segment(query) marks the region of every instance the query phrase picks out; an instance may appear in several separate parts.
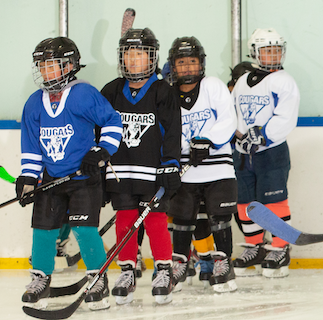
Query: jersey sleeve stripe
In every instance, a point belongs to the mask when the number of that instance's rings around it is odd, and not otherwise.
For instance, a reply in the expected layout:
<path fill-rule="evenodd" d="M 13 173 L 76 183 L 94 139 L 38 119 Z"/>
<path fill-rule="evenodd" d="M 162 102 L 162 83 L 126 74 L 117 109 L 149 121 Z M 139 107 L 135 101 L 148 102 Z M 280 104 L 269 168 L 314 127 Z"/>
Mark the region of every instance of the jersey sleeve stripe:
<path fill-rule="evenodd" d="M 25 159 L 37 161 L 42 161 L 42 155 L 35 154 L 31 153 L 22 153 L 21 158 L 21 159 Z"/>
<path fill-rule="evenodd" d="M 122 134 L 123 128 L 123 127 L 110 126 L 108 127 L 103 127 L 101 130 L 101 134 L 113 132 L 117 133 Z"/>
<path fill-rule="evenodd" d="M 116 147 L 117 148 L 119 147 L 120 141 L 116 139 L 109 136 L 101 136 L 100 141 L 101 142 L 106 142 Z"/>

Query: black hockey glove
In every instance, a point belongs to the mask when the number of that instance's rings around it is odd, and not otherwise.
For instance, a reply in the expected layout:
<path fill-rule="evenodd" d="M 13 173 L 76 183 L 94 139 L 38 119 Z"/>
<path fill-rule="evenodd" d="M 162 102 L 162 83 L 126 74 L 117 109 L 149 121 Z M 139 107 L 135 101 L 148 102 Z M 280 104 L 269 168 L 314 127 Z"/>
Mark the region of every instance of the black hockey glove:
<path fill-rule="evenodd" d="M 157 169 L 157 179 L 156 177 L 157 186 L 163 186 L 165 189 L 165 196 L 171 197 L 178 190 L 181 185 L 181 181 L 179 173 L 179 169 L 177 166 L 173 165 L 165 165 Z"/>
<path fill-rule="evenodd" d="M 104 166 L 104 162 L 105 162 L 109 161 L 111 157 L 109 153 L 106 149 L 103 148 L 98 146 L 93 146 L 90 150 L 84 157 L 81 164 L 80 169 L 83 175 L 92 176 L 98 175 L 101 171 L 100 167 Z"/>
<path fill-rule="evenodd" d="M 265 139 L 261 133 L 261 127 L 257 126 L 250 128 L 247 133 L 243 135 L 240 142 L 241 146 L 245 152 L 251 155 L 254 155 L 259 148 L 260 145 L 266 145 L 266 143 Z"/>
<path fill-rule="evenodd" d="M 203 162 L 201 161 L 209 156 L 209 148 L 214 146 L 213 145 L 213 144 L 209 139 L 205 138 L 195 137 L 190 142 L 190 146 L 191 150 L 190 151 L 190 163 L 195 167 L 196 167 Z"/>
<path fill-rule="evenodd" d="M 22 207 L 24 207 L 28 204 L 33 202 L 34 200 L 34 193 L 30 196 L 23 196 L 27 193 L 34 190 L 37 185 L 38 181 L 36 178 L 24 176 L 19 176 L 16 181 L 16 193 L 18 198 L 20 198 L 19 202 Z"/>

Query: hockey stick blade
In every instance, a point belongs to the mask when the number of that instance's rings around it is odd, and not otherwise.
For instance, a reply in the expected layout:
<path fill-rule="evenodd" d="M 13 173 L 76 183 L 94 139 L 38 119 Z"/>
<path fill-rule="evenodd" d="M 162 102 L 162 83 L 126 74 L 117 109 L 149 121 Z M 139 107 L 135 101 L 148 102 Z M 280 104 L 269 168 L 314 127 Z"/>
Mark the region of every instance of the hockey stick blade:
<path fill-rule="evenodd" d="M 127 8 L 124 13 L 122 22 L 121 31 L 121 38 L 128 30 L 128 29 L 132 28 L 133 23 L 135 18 L 136 13 L 134 9 L 130 8 Z"/>
<path fill-rule="evenodd" d="M 68 295 L 73 295 L 75 294 L 84 286 L 88 279 L 87 276 L 84 276 L 81 280 L 74 284 L 68 286 L 62 287 L 50 287 L 50 296 L 51 298 L 63 296 Z"/>
<path fill-rule="evenodd" d="M 114 224 L 116 219 L 116 215 L 115 215 L 100 229 L 99 234 L 102 237 Z M 67 263 L 69 267 L 74 265 L 81 259 L 81 255 L 80 252 L 79 252 L 74 255 L 70 257 L 66 257 Z"/>
<path fill-rule="evenodd" d="M 145 218 L 153 208 L 157 207 L 161 198 L 162 198 L 166 190 L 161 186 L 157 192 L 151 200 L 148 205 L 138 218 L 133 225 L 128 231 L 121 241 L 111 249 L 111 254 L 110 256 L 95 276 L 90 284 L 86 288 L 79 298 L 74 302 L 70 305 L 62 309 L 54 310 L 42 310 L 29 307 L 23 305 L 23 311 L 28 315 L 37 318 L 42 319 L 53 320 L 66 319 L 70 317 L 78 308 L 85 298 L 87 293 L 97 282 L 104 274 L 109 266 L 135 232 L 140 226 L 143 222 Z"/>
<path fill-rule="evenodd" d="M 299 246 L 323 242 L 323 234 L 314 234 L 304 233 L 298 230 L 291 226 L 276 215 L 269 209 L 262 204 L 258 202 L 251 202 L 247 209 L 247 214 L 251 220 L 252 220 L 266 230 L 270 232 L 274 235 L 292 244 L 299 245 Z"/>

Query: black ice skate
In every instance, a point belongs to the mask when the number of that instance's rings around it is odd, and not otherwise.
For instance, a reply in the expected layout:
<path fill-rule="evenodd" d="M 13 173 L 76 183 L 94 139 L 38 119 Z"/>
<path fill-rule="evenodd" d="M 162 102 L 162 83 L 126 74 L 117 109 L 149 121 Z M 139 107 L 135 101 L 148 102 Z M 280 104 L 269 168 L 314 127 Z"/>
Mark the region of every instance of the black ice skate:
<path fill-rule="evenodd" d="M 276 278 L 285 277 L 289 275 L 290 253 L 290 247 L 291 246 L 287 245 L 283 248 L 279 248 L 266 245 L 265 247 L 269 252 L 261 264 L 263 276 L 270 278 Z"/>
<path fill-rule="evenodd" d="M 165 261 L 156 261 L 157 273 L 152 283 L 152 295 L 155 296 L 156 302 L 159 304 L 164 304 L 168 303 L 172 301 L 172 270 L 171 263 L 165 263 Z"/>
<path fill-rule="evenodd" d="M 117 280 L 116 281 L 115 286 L 112 290 L 112 294 L 116 299 L 116 303 L 120 305 L 130 303 L 133 301 L 133 292 L 135 291 L 136 287 L 136 282 L 135 277 L 134 268 L 131 264 L 127 264 L 125 265 L 120 265 L 121 267 L 121 273 Z"/>
<path fill-rule="evenodd" d="M 66 251 L 66 245 L 69 240 L 69 238 L 66 239 L 62 241 L 58 240 L 56 242 L 56 247 L 57 253 L 55 257 L 55 268 L 54 272 L 61 272 L 65 269 L 69 268 L 68 262 L 67 261 L 67 257 L 69 257 L 69 256 Z"/>
<path fill-rule="evenodd" d="M 107 275 L 105 274 L 101 277 L 100 277 L 93 287 L 89 290 L 85 298 L 85 302 L 87 303 L 90 310 L 95 310 L 108 309 L 110 306 L 108 299 L 109 294 L 108 283 Z M 93 280 L 95 276 L 99 270 L 87 270 L 86 273 L 88 278 L 89 284 L 92 283 Z"/>
<path fill-rule="evenodd" d="M 200 269 L 199 280 L 203 282 L 204 289 L 205 287 L 206 289 L 209 285 L 209 280 L 213 273 L 214 263 L 214 262 L 213 258 L 209 255 L 200 258 L 199 262 L 200 266 Z"/>
<path fill-rule="evenodd" d="M 30 270 L 31 278 L 32 278 L 32 282 L 26 286 L 27 291 L 23 294 L 22 299 L 24 305 L 35 308 L 40 309 L 46 309 L 47 305 L 47 299 L 50 294 L 50 289 L 51 275 L 47 275 L 43 272 L 39 270 Z"/>
<path fill-rule="evenodd" d="M 192 254 L 189 260 L 186 274 L 186 280 L 188 284 L 188 285 L 192 285 L 193 281 L 193 277 L 196 275 L 196 271 L 194 266 L 197 261 L 196 260 L 193 256 Z"/>
<path fill-rule="evenodd" d="M 224 252 L 218 251 L 212 255 L 214 259 L 214 264 L 213 273 L 209 280 L 210 284 L 217 293 L 221 293 L 234 291 L 238 288 L 235 282 L 235 275 L 232 260 Z"/>
<path fill-rule="evenodd" d="M 259 244 L 255 245 L 253 244 L 243 243 L 239 245 L 245 248 L 239 257 L 233 261 L 234 269 L 236 276 L 254 276 L 262 274 L 261 264 L 266 256 L 267 252 L 265 249 L 263 244 Z M 249 267 L 255 267 L 254 268 Z"/>
<path fill-rule="evenodd" d="M 181 254 L 173 253 L 173 282 L 174 292 L 179 291 L 182 289 L 182 282 L 186 281 L 186 276 L 188 265 L 187 257 L 186 256 Z"/>
<path fill-rule="evenodd" d="M 146 266 L 144 261 L 143 260 L 142 256 L 141 251 L 142 250 L 138 249 L 136 265 L 135 274 L 136 274 L 136 278 L 141 278 L 142 276 L 142 272 L 146 270 Z"/>

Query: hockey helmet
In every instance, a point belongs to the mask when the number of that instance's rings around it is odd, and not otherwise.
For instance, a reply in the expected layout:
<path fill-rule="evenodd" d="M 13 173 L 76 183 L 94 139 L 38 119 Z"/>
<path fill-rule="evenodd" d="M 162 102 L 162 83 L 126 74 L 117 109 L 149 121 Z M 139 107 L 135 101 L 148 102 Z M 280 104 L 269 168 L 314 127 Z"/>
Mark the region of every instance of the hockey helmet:
<path fill-rule="evenodd" d="M 80 54 L 78 48 L 72 40 L 66 37 L 58 37 L 54 38 L 49 38 L 44 40 L 37 45 L 33 54 L 33 63 L 32 65 L 34 82 L 42 89 L 49 92 L 59 92 L 71 81 L 75 79 L 75 74 L 84 66 L 80 64 Z M 55 74 L 56 72 L 47 67 L 52 66 L 55 64 L 58 65 L 61 71 L 59 75 Z M 68 64 L 73 67 L 67 72 L 64 69 Z"/>
<path fill-rule="evenodd" d="M 228 87 L 230 86 L 234 86 L 238 79 L 245 73 L 254 71 L 255 69 L 259 69 L 258 65 L 248 61 L 243 61 L 235 66 L 232 70 L 231 68 L 231 79 L 228 83 Z"/>
<path fill-rule="evenodd" d="M 250 53 L 250 57 L 256 60 L 260 67 L 267 70 L 277 70 L 282 69 L 282 66 L 285 59 L 286 47 L 286 42 L 283 37 L 279 35 L 275 29 L 270 28 L 268 29 L 256 29 L 251 36 L 248 42 L 248 48 Z M 266 64 L 262 61 L 260 56 L 259 49 L 265 47 L 269 47 L 272 46 L 277 46 L 281 47 L 281 53 L 277 57 L 277 53 L 273 52 L 276 57 L 275 61 L 273 60 L 272 64 Z"/>
<path fill-rule="evenodd" d="M 124 77 L 131 82 L 139 82 L 150 77 L 156 70 L 158 66 L 159 48 L 159 42 L 156 38 L 153 32 L 148 28 L 140 29 L 136 29 L 130 28 L 121 38 L 119 41 L 118 56 L 119 63 L 118 67 L 120 75 Z M 148 60 L 146 61 L 141 57 L 141 62 L 142 70 L 139 72 L 130 72 L 126 66 L 125 59 L 127 59 L 126 55 L 131 49 L 141 50 L 148 54 Z"/>

